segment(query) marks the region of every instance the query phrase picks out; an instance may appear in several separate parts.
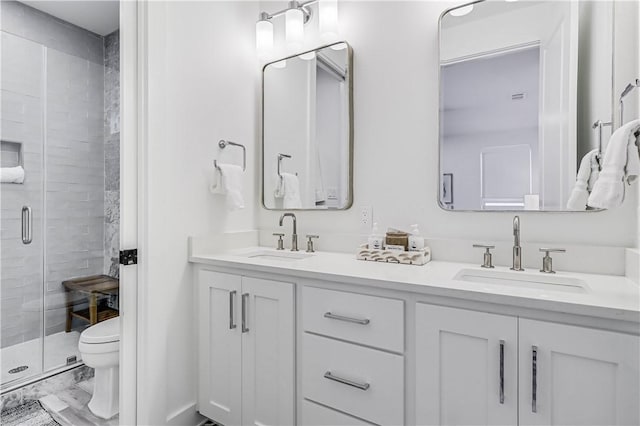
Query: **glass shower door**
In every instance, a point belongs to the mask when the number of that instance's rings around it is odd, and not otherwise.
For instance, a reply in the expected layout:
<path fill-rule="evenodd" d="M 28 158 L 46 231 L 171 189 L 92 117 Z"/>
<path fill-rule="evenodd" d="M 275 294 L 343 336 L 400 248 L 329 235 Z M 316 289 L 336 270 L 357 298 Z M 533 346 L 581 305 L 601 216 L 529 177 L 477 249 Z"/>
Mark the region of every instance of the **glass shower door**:
<path fill-rule="evenodd" d="M 1 382 L 3 388 L 21 380 L 41 373 L 43 364 L 44 250 L 43 210 L 44 202 L 44 71 L 45 57 L 42 45 L 2 31 L 1 36 L 2 57 L 0 91 L 2 114 L 0 129 L 0 160 L 3 178 L 0 187 L 0 282 L 1 324 L 0 337 Z"/>

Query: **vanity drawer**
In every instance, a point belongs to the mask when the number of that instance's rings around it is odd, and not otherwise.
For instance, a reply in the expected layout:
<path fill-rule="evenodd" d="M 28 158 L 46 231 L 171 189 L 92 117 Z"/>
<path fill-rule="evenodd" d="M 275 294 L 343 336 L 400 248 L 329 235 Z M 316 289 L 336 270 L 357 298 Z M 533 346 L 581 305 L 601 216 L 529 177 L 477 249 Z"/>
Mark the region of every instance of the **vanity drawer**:
<path fill-rule="evenodd" d="M 302 404 L 302 426 L 325 426 L 329 425 L 334 426 L 372 426 L 372 424 L 326 407 L 307 400 L 304 400 Z"/>
<path fill-rule="evenodd" d="M 303 338 L 302 383 L 303 397 L 380 425 L 402 425 L 404 420 L 404 356 L 389 353 L 306 333 Z"/>
<path fill-rule="evenodd" d="M 404 351 L 404 301 L 389 299 L 381 297 L 364 295 L 305 286 L 303 290 L 303 330 L 401 353 Z"/>

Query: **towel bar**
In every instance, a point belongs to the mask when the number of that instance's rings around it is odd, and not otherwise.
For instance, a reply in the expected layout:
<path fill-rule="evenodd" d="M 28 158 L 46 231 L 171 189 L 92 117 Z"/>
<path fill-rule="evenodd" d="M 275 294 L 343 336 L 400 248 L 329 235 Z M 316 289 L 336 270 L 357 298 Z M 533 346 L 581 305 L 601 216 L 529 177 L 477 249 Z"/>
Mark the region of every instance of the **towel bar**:
<path fill-rule="evenodd" d="M 221 140 L 218 142 L 218 146 L 222 149 L 226 148 L 227 145 L 236 146 L 242 148 L 243 152 L 243 165 L 242 167 L 243 171 L 246 171 L 246 147 L 242 144 L 233 142 L 231 141 Z M 220 170 L 218 165 L 217 160 L 214 159 L 214 167 L 219 170 Z"/>
<path fill-rule="evenodd" d="M 279 155 L 278 153 L 277 168 L 277 173 L 280 178 L 282 178 L 281 169 L 281 162 L 283 158 L 286 158 L 291 159 L 292 157 L 291 155 L 285 154 L 280 153 Z"/>

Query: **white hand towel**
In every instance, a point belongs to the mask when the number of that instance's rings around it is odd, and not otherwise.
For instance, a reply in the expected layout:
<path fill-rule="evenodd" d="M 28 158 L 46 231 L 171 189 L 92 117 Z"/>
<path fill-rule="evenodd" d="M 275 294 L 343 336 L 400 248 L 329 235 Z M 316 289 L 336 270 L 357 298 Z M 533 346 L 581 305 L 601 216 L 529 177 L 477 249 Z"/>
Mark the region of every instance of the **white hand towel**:
<path fill-rule="evenodd" d="M 6 167 L 0 168 L 0 183 L 14 183 L 21 184 L 24 182 L 25 174 L 23 167 L 19 166 L 14 167 Z"/>
<path fill-rule="evenodd" d="M 632 182 L 640 173 L 640 161 L 634 133 L 640 128 L 640 118 L 626 124 L 614 132 L 609 142 L 604 156 L 603 167 L 599 177 L 595 184 L 587 203 L 590 207 L 607 209 L 620 206 L 624 200 L 625 194 L 625 181 Z"/>
<path fill-rule="evenodd" d="M 236 165 L 226 164 L 217 164 L 220 169 L 221 177 L 222 192 L 226 194 L 227 207 L 229 211 L 244 209 L 243 184 L 243 172 L 242 167 Z"/>
<path fill-rule="evenodd" d="M 593 184 L 598 180 L 599 173 L 597 157 L 599 150 L 595 149 L 586 154 L 582 159 L 579 167 L 575 184 L 567 203 L 567 209 L 572 210 L 586 210 L 589 192 L 593 188 Z"/>
<path fill-rule="evenodd" d="M 296 175 L 288 173 L 282 173 L 282 177 L 278 179 L 278 184 L 274 196 L 276 198 L 283 198 L 283 208 L 290 209 L 302 208 L 299 179 Z"/>

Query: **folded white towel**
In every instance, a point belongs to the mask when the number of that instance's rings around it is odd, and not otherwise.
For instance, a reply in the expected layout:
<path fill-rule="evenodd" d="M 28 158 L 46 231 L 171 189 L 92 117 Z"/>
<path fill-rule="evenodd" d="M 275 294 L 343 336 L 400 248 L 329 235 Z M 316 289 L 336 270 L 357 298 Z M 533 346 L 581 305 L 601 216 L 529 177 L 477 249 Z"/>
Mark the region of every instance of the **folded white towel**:
<path fill-rule="evenodd" d="M 598 149 L 594 149 L 586 154 L 582 159 L 579 167 L 575 184 L 567 203 L 567 209 L 572 210 L 586 210 L 589 194 L 598 178 L 599 174 L 599 167 L 597 158 L 599 151 Z"/>
<path fill-rule="evenodd" d="M 640 162 L 638 149 L 634 133 L 640 129 L 640 118 L 626 124 L 614 132 L 608 144 L 604 158 L 602 170 L 588 199 L 588 206 L 606 209 L 620 206 L 625 199 L 625 182 L 633 182 L 640 173 Z"/>
<path fill-rule="evenodd" d="M 227 207 L 229 211 L 244 209 L 243 184 L 243 170 L 240 166 L 228 164 L 218 164 L 221 176 L 221 193 L 226 194 Z"/>
<path fill-rule="evenodd" d="M 275 198 L 283 198 L 283 208 L 290 209 L 302 208 L 299 179 L 296 175 L 288 173 L 282 173 L 282 177 L 278 177 L 278 183 L 274 195 Z"/>
<path fill-rule="evenodd" d="M 25 174 L 24 170 L 22 166 L 18 166 L 14 167 L 6 167 L 0 168 L 0 183 L 14 183 L 21 184 L 24 182 Z"/>

